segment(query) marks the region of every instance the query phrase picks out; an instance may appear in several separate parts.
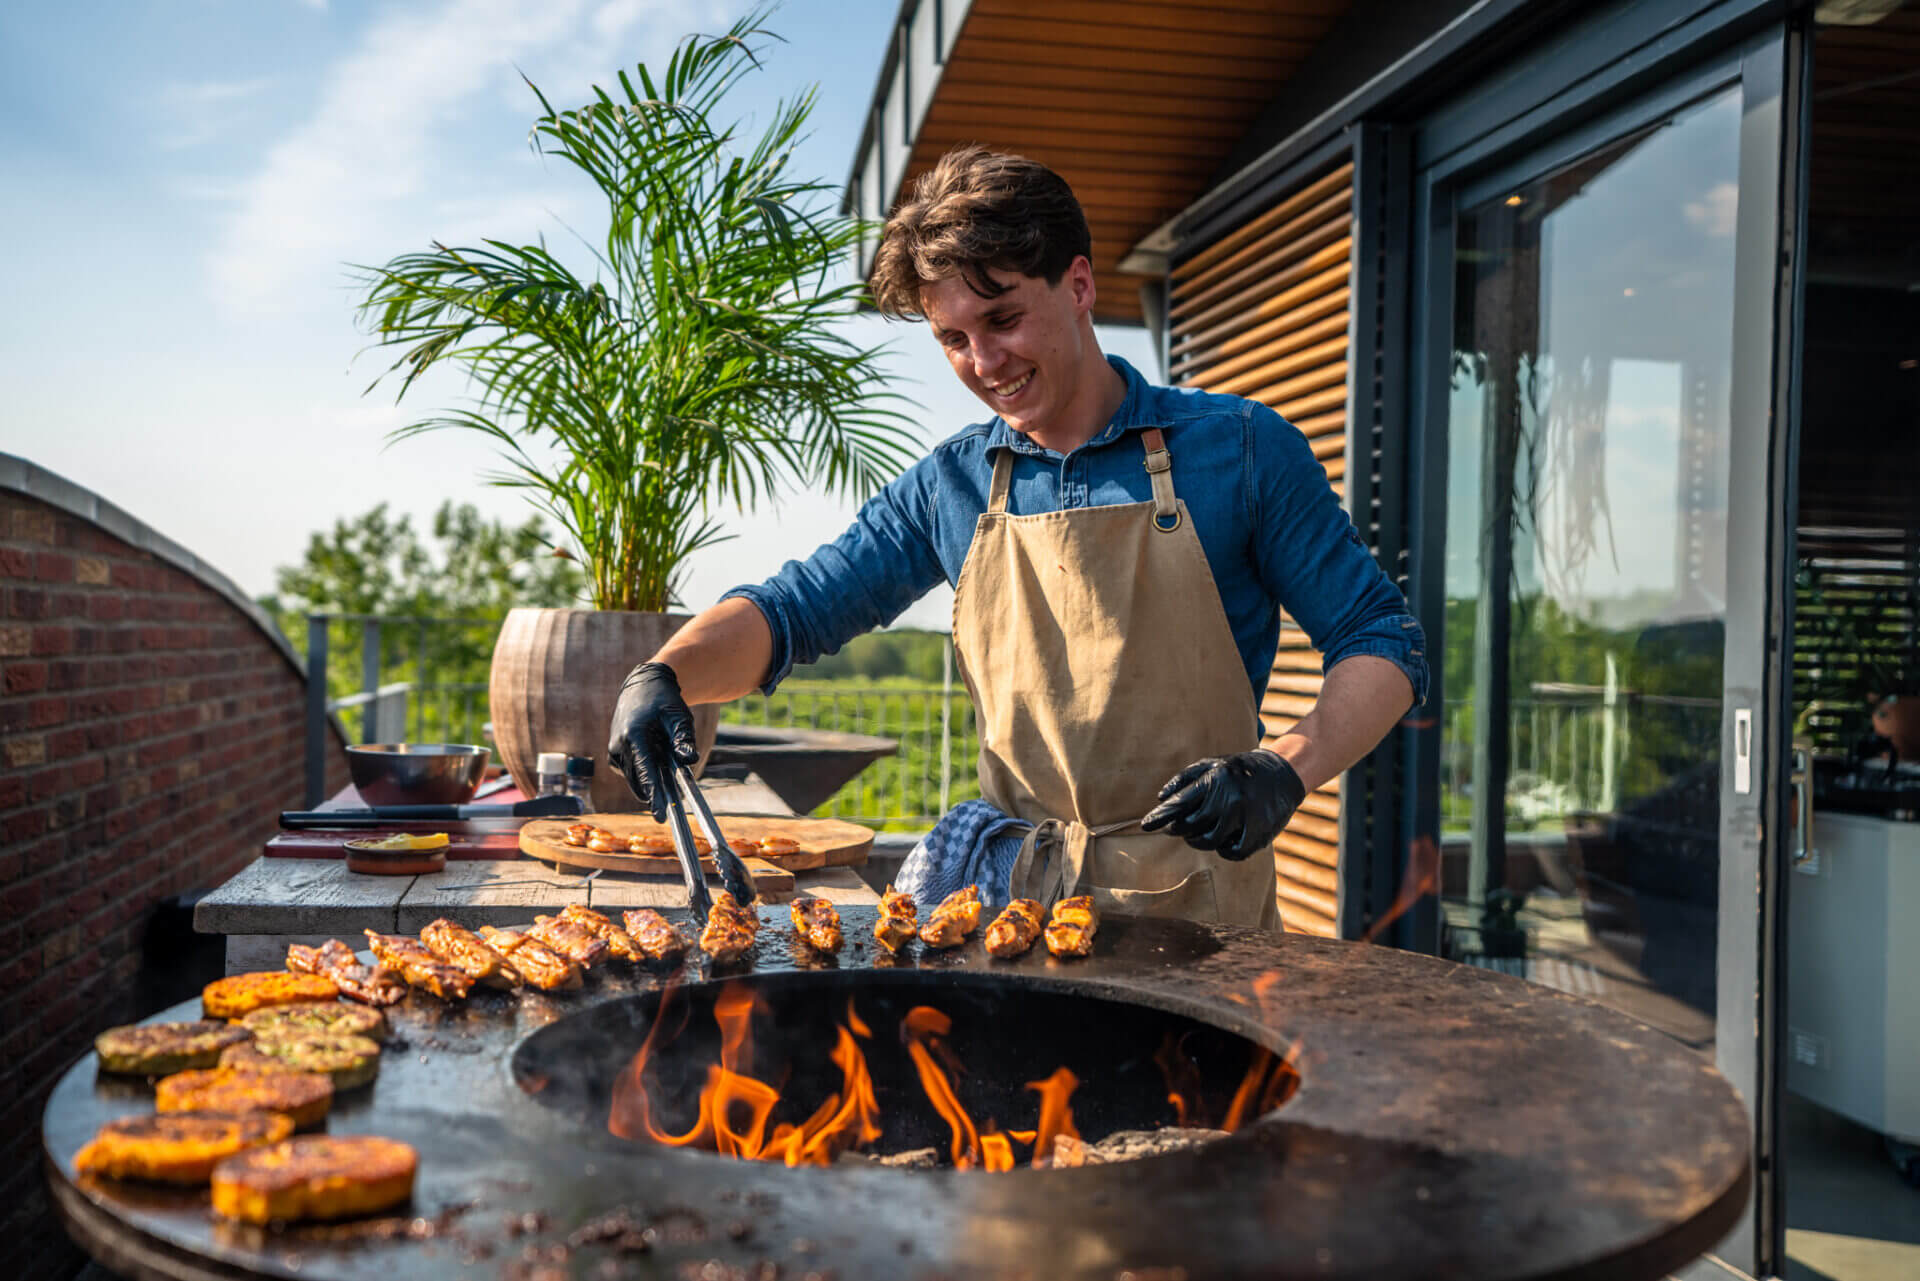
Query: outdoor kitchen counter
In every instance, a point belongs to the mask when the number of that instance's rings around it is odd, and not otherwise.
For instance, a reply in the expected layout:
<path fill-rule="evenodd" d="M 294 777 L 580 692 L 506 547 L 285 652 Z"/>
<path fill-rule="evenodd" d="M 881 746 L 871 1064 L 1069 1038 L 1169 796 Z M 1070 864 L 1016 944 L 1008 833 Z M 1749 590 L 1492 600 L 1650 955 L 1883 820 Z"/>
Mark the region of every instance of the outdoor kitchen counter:
<path fill-rule="evenodd" d="M 226 935 L 226 973 L 284 968 L 287 945 L 339 938 L 358 949 L 364 946 L 363 930 L 412 934 L 441 916 L 471 927 L 524 925 L 541 913 L 556 913 L 569 904 L 582 904 L 615 916 L 628 908 L 686 909 L 686 890 L 679 878 L 643 877 L 607 872 L 589 879 L 583 873 L 559 870 L 534 859 L 448 861 L 444 871 L 416 876 L 376 876 L 349 872 L 344 860 L 260 857 L 198 903 L 193 921 L 197 932 Z M 841 906 L 874 906 L 879 898 L 850 866 L 795 872 L 795 892 L 825 898 Z"/>

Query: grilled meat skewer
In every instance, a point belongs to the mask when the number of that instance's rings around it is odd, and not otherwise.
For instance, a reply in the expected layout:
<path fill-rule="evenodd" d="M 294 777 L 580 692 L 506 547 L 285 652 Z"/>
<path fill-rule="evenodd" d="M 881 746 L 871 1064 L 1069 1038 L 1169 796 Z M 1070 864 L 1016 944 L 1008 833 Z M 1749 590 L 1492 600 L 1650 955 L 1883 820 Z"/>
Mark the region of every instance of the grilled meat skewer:
<path fill-rule="evenodd" d="M 917 906 L 911 895 L 898 891 L 889 885 L 881 899 L 874 932 L 877 941 L 891 954 L 897 952 L 901 945 L 914 938 L 918 931 Z"/>
<path fill-rule="evenodd" d="M 582 984 L 580 967 L 567 958 L 521 932 L 484 925 L 480 931 L 482 938 L 509 960 L 531 986 L 544 991 L 579 988 Z"/>
<path fill-rule="evenodd" d="M 623 914 L 623 921 L 626 931 L 649 960 L 661 962 L 675 961 L 692 945 L 685 935 L 672 923 L 654 909 L 630 909 Z"/>
<path fill-rule="evenodd" d="M 432 922 L 420 931 L 420 940 L 437 958 L 461 971 L 477 982 L 497 988 L 510 989 L 520 986 L 524 981 L 520 973 L 507 958 L 467 928 L 442 917 Z"/>
<path fill-rule="evenodd" d="M 337 939 L 331 939 L 316 948 L 297 944 L 289 946 L 286 965 L 290 971 L 320 975 L 332 980 L 342 995 L 368 1006 L 383 1007 L 394 1005 L 405 996 L 406 984 L 384 967 L 372 967 L 362 964 L 349 946 Z"/>
<path fill-rule="evenodd" d="M 605 959 L 611 950 L 608 944 L 583 925 L 576 921 L 553 916 L 536 916 L 534 924 L 525 933 L 584 968 L 589 968 Z"/>
<path fill-rule="evenodd" d="M 463 999 L 469 994 L 474 980 L 468 974 L 440 960 L 418 939 L 406 936 L 386 935 L 369 929 L 364 932 L 375 955 L 385 967 L 395 970 L 407 983 L 447 1000 Z"/>
<path fill-rule="evenodd" d="M 982 910 L 978 885 L 971 885 L 953 892 L 935 908 L 928 921 L 920 930 L 920 938 L 927 947 L 946 948 L 960 945 L 978 926 Z"/>
<path fill-rule="evenodd" d="M 715 892 L 706 925 L 699 938 L 700 948 L 716 962 L 723 963 L 739 960 L 753 947 L 759 923 L 757 914 L 740 906 L 730 893 L 725 889 Z"/>
<path fill-rule="evenodd" d="M 789 907 L 794 931 L 808 944 L 819 951 L 831 953 L 840 950 L 843 940 L 839 916 L 833 904 L 822 898 L 801 896 L 794 899 Z"/>
<path fill-rule="evenodd" d="M 1050 952 L 1059 957 L 1082 957 L 1090 954 L 1094 935 L 1098 927 L 1099 918 L 1091 897 L 1082 895 L 1063 899 L 1054 904 L 1051 920 L 1045 930 L 1045 939 Z"/>
<path fill-rule="evenodd" d="M 644 952 L 632 936 L 606 916 L 585 906 L 571 903 L 563 909 L 560 920 L 574 922 L 606 943 L 612 954 L 622 959 L 636 962 L 644 959 Z"/>
<path fill-rule="evenodd" d="M 988 928 L 985 935 L 985 947 L 989 954 L 997 958 L 1008 959 L 1025 954 L 1041 935 L 1043 928 L 1043 910 L 1038 901 L 1026 898 L 1013 899 Z"/>

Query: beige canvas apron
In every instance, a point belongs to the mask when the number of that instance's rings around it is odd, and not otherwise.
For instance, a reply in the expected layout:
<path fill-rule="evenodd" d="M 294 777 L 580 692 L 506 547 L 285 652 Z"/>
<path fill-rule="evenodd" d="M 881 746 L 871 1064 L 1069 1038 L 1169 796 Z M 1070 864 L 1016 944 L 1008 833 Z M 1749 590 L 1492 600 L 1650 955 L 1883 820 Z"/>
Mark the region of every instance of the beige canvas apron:
<path fill-rule="evenodd" d="M 1159 428 L 1142 431 L 1153 497 L 1145 502 L 1014 516 L 1005 512 L 1014 451 L 1002 450 L 996 458 L 991 488 L 956 586 L 952 635 L 980 733 L 979 779 L 984 797 L 1004 812 L 1036 824 L 1014 869 L 1013 894 L 1049 902 L 1069 894 L 1090 892 L 1104 911 L 1279 927 L 1271 850 L 1232 863 L 1166 832 L 1142 833 L 1137 825 L 1167 780 L 1196 759 L 1250 750 L 1258 745 L 1258 709 L 1202 547 L 1174 490 L 1170 458 Z"/>

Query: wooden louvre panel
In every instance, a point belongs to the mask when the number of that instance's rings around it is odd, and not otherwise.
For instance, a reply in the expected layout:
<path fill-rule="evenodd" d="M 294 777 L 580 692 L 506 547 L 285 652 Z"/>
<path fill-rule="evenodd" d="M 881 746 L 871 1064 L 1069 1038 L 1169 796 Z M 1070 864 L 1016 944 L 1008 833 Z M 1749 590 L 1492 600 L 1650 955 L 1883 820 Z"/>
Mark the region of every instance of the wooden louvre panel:
<path fill-rule="evenodd" d="M 1304 433 L 1336 492 L 1343 493 L 1347 462 L 1348 339 L 1353 215 L 1352 164 L 1345 161 L 1295 188 L 1233 231 L 1182 261 L 1171 271 L 1169 301 L 1171 372 L 1177 384 L 1244 396 L 1269 405 Z M 1286 929 L 1332 937 L 1338 934 L 1340 785 L 1337 778 L 1311 795 L 1276 842 L 1277 897 Z M 1308 713 L 1321 690 L 1321 659 L 1301 629 L 1285 616 L 1261 711 L 1270 746 Z"/>

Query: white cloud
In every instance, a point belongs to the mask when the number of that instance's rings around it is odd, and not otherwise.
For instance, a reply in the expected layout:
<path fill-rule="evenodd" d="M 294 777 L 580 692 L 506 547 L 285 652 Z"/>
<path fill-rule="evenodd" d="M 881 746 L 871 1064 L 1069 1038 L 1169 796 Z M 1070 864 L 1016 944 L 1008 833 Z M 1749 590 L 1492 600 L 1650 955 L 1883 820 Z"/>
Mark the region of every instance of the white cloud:
<path fill-rule="evenodd" d="M 208 266 L 211 288 L 222 307 L 243 314 L 289 309 L 291 295 L 341 289 L 345 262 L 378 260 L 390 251 L 450 233 L 430 222 L 430 202 L 438 199 L 513 202 L 529 171 L 489 174 L 451 166 L 447 156 L 460 119 L 519 81 L 520 66 L 564 71 L 588 61 L 612 68 L 650 54 L 649 40 L 667 47 L 707 5 L 676 0 L 543 0 L 448 0 L 429 11 L 386 15 L 369 24 L 356 49 L 326 71 L 313 116 L 268 150 L 263 166 L 244 183 L 244 196 Z"/>
<path fill-rule="evenodd" d="M 163 86 L 157 98 L 157 108 L 168 124 L 156 141 L 162 149 L 175 150 L 202 145 L 215 139 L 232 123 L 241 103 L 262 93 L 274 83 L 268 77 L 234 81 L 210 81 L 194 83 L 173 83 Z"/>
<path fill-rule="evenodd" d="M 1711 237 L 1724 238 L 1734 236 L 1738 207 L 1738 186 L 1732 182 L 1721 182 L 1709 189 L 1701 199 L 1684 203 L 1683 211 L 1688 222 Z"/>

